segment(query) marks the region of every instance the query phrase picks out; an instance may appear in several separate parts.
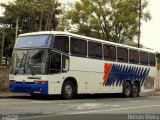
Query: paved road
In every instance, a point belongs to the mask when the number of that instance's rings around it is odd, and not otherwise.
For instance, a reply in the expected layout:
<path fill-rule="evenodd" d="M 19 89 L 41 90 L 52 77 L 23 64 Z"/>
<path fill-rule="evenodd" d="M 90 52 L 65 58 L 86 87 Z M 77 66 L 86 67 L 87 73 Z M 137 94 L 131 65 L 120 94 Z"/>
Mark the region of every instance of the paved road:
<path fill-rule="evenodd" d="M 160 96 L 144 96 L 136 98 L 121 98 L 121 96 L 114 94 L 106 94 L 108 95 L 90 96 L 81 96 L 77 99 L 71 100 L 61 100 L 57 97 L 52 97 L 44 99 L 33 99 L 29 96 L 16 96 L 6 97 L 0 98 L 0 112 L 2 115 L 1 119 L 8 118 L 17 118 L 21 120 L 71 120 L 69 119 L 76 120 L 126 120 L 131 119 L 136 116 L 131 116 L 137 114 L 138 114 L 142 115 L 138 117 L 144 117 L 144 119 L 149 119 L 146 117 L 154 117 L 154 119 L 152 120 L 160 120 Z M 146 116 L 144 115 L 148 114 L 151 116 Z"/>

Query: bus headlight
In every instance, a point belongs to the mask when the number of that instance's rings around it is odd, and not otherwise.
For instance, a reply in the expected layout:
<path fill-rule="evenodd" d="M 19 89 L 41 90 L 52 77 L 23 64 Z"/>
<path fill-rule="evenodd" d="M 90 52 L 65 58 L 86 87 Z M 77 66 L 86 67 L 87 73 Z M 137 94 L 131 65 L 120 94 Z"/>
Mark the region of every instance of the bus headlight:
<path fill-rule="evenodd" d="M 46 81 L 41 81 L 41 84 L 46 84 Z"/>
<path fill-rule="evenodd" d="M 46 84 L 46 81 L 34 81 L 34 84 Z"/>

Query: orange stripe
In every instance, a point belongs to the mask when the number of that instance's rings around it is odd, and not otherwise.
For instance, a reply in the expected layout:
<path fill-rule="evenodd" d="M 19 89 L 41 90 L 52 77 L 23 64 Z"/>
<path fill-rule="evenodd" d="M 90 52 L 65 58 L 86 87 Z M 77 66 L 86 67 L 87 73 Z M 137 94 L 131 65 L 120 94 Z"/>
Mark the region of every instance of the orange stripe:
<path fill-rule="evenodd" d="M 104 68 L 104 74 L 103 81 L 103 85 L 104 87 L 108 79 L 112 66 L 112 64 L 109 64 L 105 63 Z"/>

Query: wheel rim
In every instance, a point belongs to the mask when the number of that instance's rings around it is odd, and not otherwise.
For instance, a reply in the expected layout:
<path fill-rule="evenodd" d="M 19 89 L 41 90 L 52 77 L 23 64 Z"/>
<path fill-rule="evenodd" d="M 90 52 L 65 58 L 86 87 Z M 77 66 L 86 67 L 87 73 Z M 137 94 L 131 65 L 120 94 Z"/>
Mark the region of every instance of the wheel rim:
<path fill-rule="evenodd" d="M 129 95 L 131 90 L 130 91 L 130 86 L 126 85 L 125 90 L 125 94 L 128 95 Z"/>
<path fill-rule="evenodd" d="M 135 84 L 133 87 L 133 95 L 138 95 L 138 88 Z"/>
<path fill-rule="evenodd" d="M 67 96 L 71 96 L 72 94 L 72 87 L 70 85 L 66 85 L 65 90 L 65 92 Z"/>

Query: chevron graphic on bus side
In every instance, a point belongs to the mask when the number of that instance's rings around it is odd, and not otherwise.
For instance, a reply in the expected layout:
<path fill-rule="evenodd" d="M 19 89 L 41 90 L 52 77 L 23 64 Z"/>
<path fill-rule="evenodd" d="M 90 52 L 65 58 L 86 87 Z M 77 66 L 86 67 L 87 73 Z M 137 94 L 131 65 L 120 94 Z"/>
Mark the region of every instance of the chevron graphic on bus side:
<path fill-rule="evenodd" d="M 123 81 L 128 80 L 134 81 L 136 80 L 140 81 L 141 87 L 144 81 L 146 76 L 148 76 L 148 74 L 150 70 L 150 68 L 139 67 L 126 65 L 113 64 L 109 64 L 105 63 L 104 68 L 103 86 L 112 86 L 110 85 L 117 86 L 121 86 L 123 83 Z"/>

